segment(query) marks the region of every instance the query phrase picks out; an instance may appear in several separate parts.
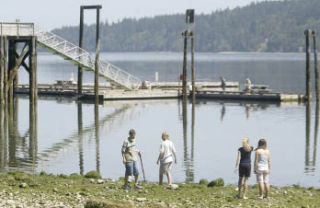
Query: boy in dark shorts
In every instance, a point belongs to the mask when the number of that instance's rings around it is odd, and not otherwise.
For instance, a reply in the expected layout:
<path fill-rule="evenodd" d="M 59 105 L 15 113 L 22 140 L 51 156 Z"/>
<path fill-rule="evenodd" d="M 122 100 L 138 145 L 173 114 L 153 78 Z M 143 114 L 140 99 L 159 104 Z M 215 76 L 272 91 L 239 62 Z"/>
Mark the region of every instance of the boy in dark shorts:
<path fill-rule="evenodd" d="M 242 196 L 243 199 L 247 199 L 246 195 L 248 184 L 248 178 L 250 177 L 251 171 L 251 152 L 253 151 L 253 147 L 249 146 L 249 140 L 248 138 L 244 138 L 243 141 L 243 146 L 238 149 L 238 153 L 235 170 L 236 173 L 238 169 L 239 171 L 238 190 L 238 195 L 237 193 L 236 198 L 241 198 L 241 192 L 243 178 L 244 178 L 243 197 Z"/>

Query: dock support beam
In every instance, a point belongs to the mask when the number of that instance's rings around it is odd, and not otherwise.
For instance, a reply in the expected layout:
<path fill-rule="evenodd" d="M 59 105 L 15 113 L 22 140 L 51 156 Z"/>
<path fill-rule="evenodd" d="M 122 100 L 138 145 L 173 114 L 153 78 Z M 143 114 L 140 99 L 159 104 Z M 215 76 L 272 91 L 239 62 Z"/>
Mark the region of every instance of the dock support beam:
<path fill-rule="evenodd" d="M 188 41 L 187 40 L 188 37 L 187 36 L 188 31 L 184 31 L 183 36 L 184 34 L 184 49 L 183 66 L 183 71 L 182 88 L 183 96 L 186 96 L 187 92 L 187 45 Z"/>
<path fill-rule="evenodd" d="M 192 31 L 191 38 L 191 60 L 192 76 L 192 101 L 194 104 L 195 100 L 195 73 L 194 58 L 194 34 Z"/>
<path fill-rule="evenodd" d="M 195 77 L 194 58 L 194 38 L 193 34 L 194 20 L 194 9 L 189 9 L 187 10 L 186 11 L 186 23 L 188 27 L 189 28 L 182 33 L 182 34 L 184 38 L 184 50 L 183 67 L 182 86 L 183 96 L 187 96 L 187 53 L 188 37 L 191 37 L 191 60 L 192 80 L 192 88 L 189 90 L 192 91 L 192 98 L 194 101 L 195 97 Z"/>
<path fill-rule="evenodd" d="M 4 94 L 3 92 L 4 86 L 3 82 L 4 78 L 4 52 L 3 45 L 4 39 L 1 35 L 0 38 L 0 101 L 2 105 L 2 103 Z"/>
<path fill-rule="evenodd" d="M 305 31 L 306 39 L 306 99 L 307 101 L 311 101 L 311 80 L 310 76 L 311 72 L 310 55 L 311 51 L 310 46 L 310 40 L 311 30 L 307 30 Z"/>
<path fill-rule="evenodd" d="M 315 82 L 316 96 L 316 100 L 318 103 L 319 99 L 319 76 L 318 59 L 317 42 L 316 36 L 316 32 L 314 31 L 312 31 L 314 51 L 314 61 L 315 77 Z"/>
<path fill-rule="evenodd" d="M 79 46 L 82 50 L 83 48 L 83 25 L 84 11 L 83 7 L 80 7 L 80 24 L 79 29 L 80 27 L 79 36 Z M 82 79 L 83 73 L 82 68 L 79 64 L 78 69 L 78 78 L 77 83 L 78 91 L 78 95 L 81 95 L 82 93 Z"/>
<path fill-rule="evenodd" d="M 84 14 L 84 10 L 87 9 L 96 9 L 96 46 L 95 67 L 95 73 L 94 84 L 95 102 L 98 103 L 99 101 L 99 71 L 100 63 L 99 59 L 100 49 L 100 9 L 103 7 L 100 5 L 90 5 L 86 6 L 81 6 L 80 9 L 80 24 L 79 29 L 80 27 L 79 36 L 79 47 L 83 49 L 83 34 Z M 81 66 L 78 66 L 78 95 L 82 95 L 82 70 Z"/>
<path fill-rule="evenodd" d="M 99 101 L 99 69 L 100 65 L 99 61 L 100 47 L 100 8 L 102 7 L 97 7 L 96 22 L 96 49 L 95 66 L 95 81 L 94 85 L 95 91 L 95 102 L 98 103 Z"/>

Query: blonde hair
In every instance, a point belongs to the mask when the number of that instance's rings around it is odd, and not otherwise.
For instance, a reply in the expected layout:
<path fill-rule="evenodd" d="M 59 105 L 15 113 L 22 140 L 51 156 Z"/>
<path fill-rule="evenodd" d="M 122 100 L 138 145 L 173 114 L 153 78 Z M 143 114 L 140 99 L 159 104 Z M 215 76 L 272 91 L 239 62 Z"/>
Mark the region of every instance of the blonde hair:
<path fill-rule="evenodd" d="M 246 136 L 244 139 L 243 137 L 243 143 L 242 141 L 243 147 L 243 148 L 246 152 L 250 152 L 251 150 L 251 148 L 249 144 L 249 140 Z"/>
<path fill-rule="evenodd" d="M 163 132 L 162 135 L 162 139 L 164 140 L 168 140 L 169 138 L 169 134 L 167 132 Z"/>

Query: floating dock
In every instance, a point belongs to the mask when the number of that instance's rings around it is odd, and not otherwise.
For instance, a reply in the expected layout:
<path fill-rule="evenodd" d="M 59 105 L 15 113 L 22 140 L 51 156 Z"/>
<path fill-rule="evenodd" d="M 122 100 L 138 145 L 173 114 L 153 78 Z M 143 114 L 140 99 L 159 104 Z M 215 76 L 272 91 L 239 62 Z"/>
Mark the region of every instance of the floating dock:
<path fill-rule="evenodd" d="M 236 101 L 243 100 L 251 101 L 288 102 L 303 102 L 305 99 L 305 95 L 285 93 L 274 93 L 264 90 L 255 90 L 250 93 L 247 93 L 239 90 L 239 82 L 229 82 L 225 91 L 220 88 L 220 82 L 196 82 L 197 89 L 196 94 L 196 99 L 219 100 L 232 100 Z M 181 92 L 181 88 L 179 88 L 179 83 L 175 82 L 165 82 L 161 83 L 151 83 L 151 87 L 147 89 L 131 90 L 114 89 L 110 84 L 100 84 L 99 101 L 115 100 L 131 100 L 154 99 L 178 99 L 182 97 Z M 81 96 L 78 96 L 76 85 L 56 84 L 38 84 L 38 96 L 45 96 L 74 97 L 74 99 L 87 100 L 87 101 L 94 100 L 94 89 L 92 84 L 83 85 L 83 91 Z M 20 84 L 18 88 L 15 92 L 18 94 L 29 94 L 29 86 L 27 85 Z"/>

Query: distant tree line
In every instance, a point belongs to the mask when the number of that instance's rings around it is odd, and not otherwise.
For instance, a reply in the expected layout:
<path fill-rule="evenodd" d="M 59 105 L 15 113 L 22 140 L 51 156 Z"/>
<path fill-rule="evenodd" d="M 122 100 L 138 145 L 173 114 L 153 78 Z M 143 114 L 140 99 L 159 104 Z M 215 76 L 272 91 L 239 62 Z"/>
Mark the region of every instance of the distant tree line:
<path fill-rule="evenodd" d="M 244 7 L 217 11 L 210 14 L 200 14 L 195 16 L 195 50 L 201 52 L 242 51 L 275 52 L 296 52 L 304 50 L 305 42 L 304 30 L 309 28 L 320 32 L 320 0 L 286 0 L 284 1 L 268 1 L 257 3 L 253 3 Z M 154 51 L 181 51 L 183 47 L 182 31 L 186 29 L 185 20 L 185 14 L 177 14 L 175 15 L 164 15 L 151 18 L 131 19 L 127 19 L 114 23 L 105 22 L 101 24 L 101 51 L 115 52 Z M 52 30 L 52 32 L 78 45 L 79 31 L 78 26 L 70 26 Z M 95 25 L 87 25 L 84 27 L 85 43 L 85 48 L 91 51 L 95 51 Z"/>

